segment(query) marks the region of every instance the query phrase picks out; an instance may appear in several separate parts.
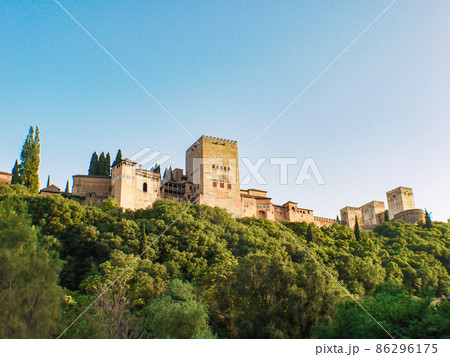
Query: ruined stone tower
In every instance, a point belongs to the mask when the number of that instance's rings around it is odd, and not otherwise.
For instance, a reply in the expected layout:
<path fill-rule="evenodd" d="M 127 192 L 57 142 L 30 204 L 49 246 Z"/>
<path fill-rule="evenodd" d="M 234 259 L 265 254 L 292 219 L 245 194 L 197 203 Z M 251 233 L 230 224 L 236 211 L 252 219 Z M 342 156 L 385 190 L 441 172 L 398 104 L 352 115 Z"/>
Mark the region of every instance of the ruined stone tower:
<path fill-rule="evenodd" d="M 227 209 L 234 217 L 241 217 L 241 204 L 239 174 L 238 147 L 236 141 L 206 136 L 202 136 L 192 145 L 186 150 L 186 169 L 187 179 L 194 184 L 194 191 L 191 200 L 199 204 L 205 204 L 211 206 L 216 206 Z"/>

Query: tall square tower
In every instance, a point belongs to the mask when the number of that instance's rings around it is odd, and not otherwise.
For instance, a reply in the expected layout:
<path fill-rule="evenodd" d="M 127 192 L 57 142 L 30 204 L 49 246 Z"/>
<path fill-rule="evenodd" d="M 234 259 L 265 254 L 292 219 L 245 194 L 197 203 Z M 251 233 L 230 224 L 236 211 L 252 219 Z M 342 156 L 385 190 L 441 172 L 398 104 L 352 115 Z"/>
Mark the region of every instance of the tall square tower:
<path fill-rule="evenodd" d="M 204 204 L 223 208 L 230 212 L 234 217 L 241 217 L 241 204 L 239 174 L 238 150 L 237 141 L 229 140 L 206 136 L 202 136 L 190 147 L 186 150 L 186 171 L 187 179 L 193 183 L 194 187 L 194 191 L 191 200 L 199 204 Z"/>
<path fill-rule="evenodd" d="M 388 206 L 389 218 L 391 221 L 396 214 L 411 209 L 415 209 L 413 194 L 411 188 L 403 187 L 401 186 L 389 191 L 386 193 Z"/>

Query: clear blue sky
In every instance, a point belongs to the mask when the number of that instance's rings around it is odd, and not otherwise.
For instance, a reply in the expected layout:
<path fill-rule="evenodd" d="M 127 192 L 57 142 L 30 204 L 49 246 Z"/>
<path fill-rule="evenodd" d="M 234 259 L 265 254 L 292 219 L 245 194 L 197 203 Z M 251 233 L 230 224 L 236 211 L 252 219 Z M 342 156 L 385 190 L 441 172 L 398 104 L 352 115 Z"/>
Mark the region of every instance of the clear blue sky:
<path fill-rule="evenodd" d="M 449 117 L 450 109 L 450 3 L 446 1 L 398 1 L 255 145 L 250 143 L 325 67 L 389 5 L 390 1 L 113 1 L 60 0 L 62 5 L 197 138 L 203 134 L 238 140 L 240 155 L 255 160 L 259 157 L 314 157 L 326 181 L 324 186 L 308 183 L 301 186 L 293 185 L 299 166 L 291 171 L 289 185 L 280 185 L 277 168 L 265 165 L 262 171 L 268 180 L 268 186 L 249 185 L 268 190 L 275 203 L 282 203 L 290 199 L 315 210 L 315 214 L 334 218 L 342 206 L 361 205 L 374 199 L 386 201 L 385 191 L 401 185 L 414 188 L 416 206 L 431 210 L 435 219 L 445 220 L 450 217 Z M 146 145 L 173 156 L 171 166 L 184 168 L 184 152 L 193 141 L 116 65 L 52 0 L 30 1 L 5 0 L 0 3 L 0 171 L 10 171 L 19 153 L 29 125 L 40 125 L 42 146 L 41 183 L 51 174 L 53 183 L 63 188 L 73 174 L 86 173 L 92 152 L 110 151 L 113 157 L 119 147 L 127 157 Z"/>

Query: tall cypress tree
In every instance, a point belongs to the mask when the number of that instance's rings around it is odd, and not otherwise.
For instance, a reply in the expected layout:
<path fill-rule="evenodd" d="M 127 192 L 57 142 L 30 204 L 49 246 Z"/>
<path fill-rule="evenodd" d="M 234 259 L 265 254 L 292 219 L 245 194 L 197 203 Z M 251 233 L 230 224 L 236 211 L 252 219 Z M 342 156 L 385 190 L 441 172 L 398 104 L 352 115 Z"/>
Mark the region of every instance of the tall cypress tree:
<path fill-rule="evenodd" d="M 355 236 L 357 241 L 360 241 L 361 237 L 361 235 L 358 219 L 356 215 L 355 217 L 355 223 L 354 230 Z"/>
<path fill-rule="evenodd" d="M 119 149 L 116 155 L 116 157 L 113 164 L 114 165 L 120 161 L 122 160 L 122 153 L 120 149 Z"/>
<path fill-rule="evenodd" d="M 50 175 L 48 175 L 47 183 L 46 187 L 49 187 L 50 185 Z"/>
<path fill-rule="evenodd" d="M 384 215 L 384 220 L 385 222 L 389 222 L 389 217 L 388 210 L 385 210 Z"/>
<path fill-rule="evenodd" d="M 98 175 L 103 176 L 107 176 L 106 167 L 107 166 L 106 162 L 106 158 L 104 152 L 102 152 L 99 158 L 98 169 Z"/>
<path fill-rule="evenodd" d="M 14 166 L 12 170 L 12 175 L 11 184 L 22 184 L 19 172 L 19 167 L 18 160 L 16 160 Z"/>
<path fill-rule="evenodd" d="M 65 193 L 70 193 L 69 185 L 69 181 L 68 179 L 66 185 L 65 189 Z"/>
<path fill-rule="evenodd" d="M 314 240 L 313 229 L 312 231 L 312 226 L 311 222 L 308 226 L 307 230 L 306 239 L 307 242 L 311 242 Z"/>
<path fill-rule="evenodd" d="M 109 152 L 106 156 L 105 169 L 105 170 L 106 175 L 104 176 L 110 176 L 111 174 L 111 157 Z"/>
<path fill-rule="evenodd" d="M 99 173 L 99 160 L 98 156 L 96 152 L 95 151 L 92 155 L 89 168 L 88 174 L 91 175 L 98 175 Z"/>
<path fill-rule="evenodd" d="M 38 127 L 34 128 L 30 126 L 29 132 L 24 143 L 21 154 L 21 163 L 19 167 L 19 174 L 21 178 L 21 182 L 32 192 L 37 193 L 39 190 L 39 177 L 38 173 L 40 164 L 40 132 Z"/>

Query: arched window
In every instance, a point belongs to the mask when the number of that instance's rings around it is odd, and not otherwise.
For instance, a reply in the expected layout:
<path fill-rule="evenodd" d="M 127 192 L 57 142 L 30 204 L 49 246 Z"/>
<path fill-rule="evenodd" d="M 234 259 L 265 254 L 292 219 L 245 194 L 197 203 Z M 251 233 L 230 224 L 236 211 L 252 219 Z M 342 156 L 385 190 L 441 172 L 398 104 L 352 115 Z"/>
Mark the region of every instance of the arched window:
<path fill-rule="evenodd" d="M 147 192 L 147 183 L 143 183 L 143 191 L 146 192 Z"/>

